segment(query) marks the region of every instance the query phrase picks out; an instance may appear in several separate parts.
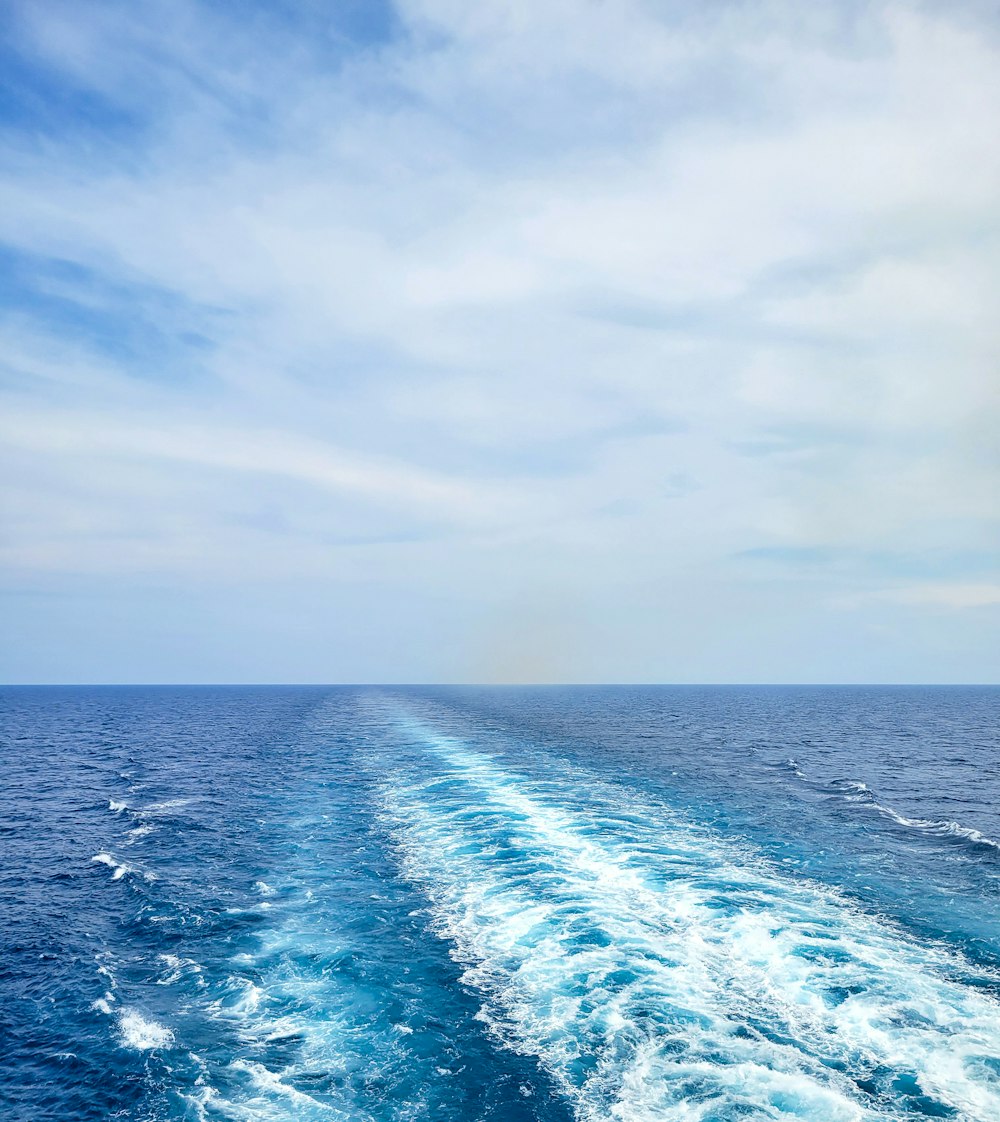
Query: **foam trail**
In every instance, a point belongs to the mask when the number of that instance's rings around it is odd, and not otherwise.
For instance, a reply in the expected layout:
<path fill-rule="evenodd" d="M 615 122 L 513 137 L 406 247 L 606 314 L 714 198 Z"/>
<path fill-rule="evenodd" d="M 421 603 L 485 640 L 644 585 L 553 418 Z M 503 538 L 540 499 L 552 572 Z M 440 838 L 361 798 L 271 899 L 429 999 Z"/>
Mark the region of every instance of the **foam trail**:
<path fill-rule="evenodd" d="M 193 1109 L 202 1118 L 333 1120 L 337 1122 L 400 1122 L 449 1117 L 439 1107 L 449 1099 L 451 1070 L 460 1066 L 459 1049 L 441 1036 L 432 1049 L 428 1043 L 428 1007 L 423 1003 L 419 972 L 403 958 L 394 972 L 382 964 L 385 933 L 393 930 L 387 921 L 385 880 L 362 863 L 345 881 L 346 869 L 330 863 L 325 837 L 336 839 L 342 823 L 329 814 L 330 802 L 325 800 L 320 811 L 300 815 L 287 824 L 294 842 L 295 861 L 282 869 L 280 881 L 272 877 L 254 882 L 255 911 L 268 907 L 268 925 L 258 931 L 253 945 L 229 959 L 228 974 L 203 995 L 205 1012 L 242 1042 L 239 1053 L 223 1070 L 211 1069 L 189 1098 Z M 405 904 L 390 914 L 403 920 L 415 902 L 405 888 Z M 435 1015 L 440 1013 L 436 989 L 428 1002 Z"/>
<path fill-rule="evenodd" d="M 968 965 L 943 949 L 919 945 L 895 928 L 858 911 L 833 891 L 783 876 L 750 851 L 670 812 L 570 768 L 557 785 L 505 771 L 495 760 L 423 730 L 425 744 L 441 773 L 430 778 L 389 777 L 382 785 L 383 813 L 396 839 L 405 872 L 430 898 L 437 930 L 466 969 L 464 981 L 482 994 L 484 1019 L 509 1046 L 536 1057 L 572 1102 L 580 1122 L 673 1120 L 800 1119 L 832 1122 L 953 1116 L 969 1122 L 994 1122 L 1000 1115 L 1000 1008 L 978 987 Z"/>

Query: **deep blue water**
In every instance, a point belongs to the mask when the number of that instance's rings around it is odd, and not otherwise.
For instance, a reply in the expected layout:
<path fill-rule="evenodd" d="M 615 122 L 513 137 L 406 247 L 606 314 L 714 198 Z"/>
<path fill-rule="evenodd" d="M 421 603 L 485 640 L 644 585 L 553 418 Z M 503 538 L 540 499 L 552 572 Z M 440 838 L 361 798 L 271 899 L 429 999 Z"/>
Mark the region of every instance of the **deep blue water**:
<path fill-rule="evenodd" d="M 1000 1119 L 1000 690 L 987 688 L 12 688 L 1 691 L 3 744 L 0 828 L 0 1112 L 5 1120 L 333 1120 L 733 1122 L 755 1119 Z"/>

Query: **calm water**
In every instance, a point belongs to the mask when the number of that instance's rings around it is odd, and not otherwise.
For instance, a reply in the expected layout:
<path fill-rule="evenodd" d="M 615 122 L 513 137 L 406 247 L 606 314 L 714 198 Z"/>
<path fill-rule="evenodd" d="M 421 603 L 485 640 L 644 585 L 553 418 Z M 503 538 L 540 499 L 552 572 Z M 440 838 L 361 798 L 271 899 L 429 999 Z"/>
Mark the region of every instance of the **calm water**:
<path fill-rule="evenodd" d="M 612 688 L 548 689 L 244 688 L 4 689 L 0 890 L 0 1111 L 4 1119 L 411 1120 L 479 1122 L 803 1119 L 1000 1119 L 1000 690 L 975 688 Z"/>

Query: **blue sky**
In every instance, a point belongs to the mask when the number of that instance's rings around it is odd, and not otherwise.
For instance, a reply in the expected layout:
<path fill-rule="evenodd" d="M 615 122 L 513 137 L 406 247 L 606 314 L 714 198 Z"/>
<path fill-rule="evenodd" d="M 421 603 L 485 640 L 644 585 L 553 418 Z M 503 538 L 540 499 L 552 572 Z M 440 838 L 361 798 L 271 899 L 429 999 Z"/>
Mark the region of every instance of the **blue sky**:
<path fill-rule="evenodd" d="M 895 3 L 462 2 L 14 3 L 2 17 L 0 263 L 3 681 L 275 681 L 998 681 L 1000 666 L 1000 373 L 997 369 L 1000 272 L 1000 27 L 988 5 Z"/>

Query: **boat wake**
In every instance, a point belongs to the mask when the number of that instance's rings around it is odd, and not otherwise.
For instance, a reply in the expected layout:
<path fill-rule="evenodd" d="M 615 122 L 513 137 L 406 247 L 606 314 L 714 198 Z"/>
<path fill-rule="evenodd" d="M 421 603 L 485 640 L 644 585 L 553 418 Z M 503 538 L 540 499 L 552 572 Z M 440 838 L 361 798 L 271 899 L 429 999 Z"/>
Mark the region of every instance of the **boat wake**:
<path fill-rule="evenodd" d="M 424 766 L 381 775 L 381 813 L 406 875 L 430 900 L 435 930 L 464 969 L 463 982 L 480 996 L 482 1017 L 496 1038 L 540 1064 L 571 1103 L 580 1122 L 666 1120 L 813 1119 L 819 1122 L 936 1116 L 988 1122 L 1000 1118 L 1000 1008 L 991 991 L 997 981 L 944 947 L 920 943 L 889 922 L 865 913 L 832 889 L 787 875 L 741 844 L 582 770 L 567 768 L 558 780 L 519 774 L 487 755 L 409 721 L 405 736 L 421 745 Z"/>

